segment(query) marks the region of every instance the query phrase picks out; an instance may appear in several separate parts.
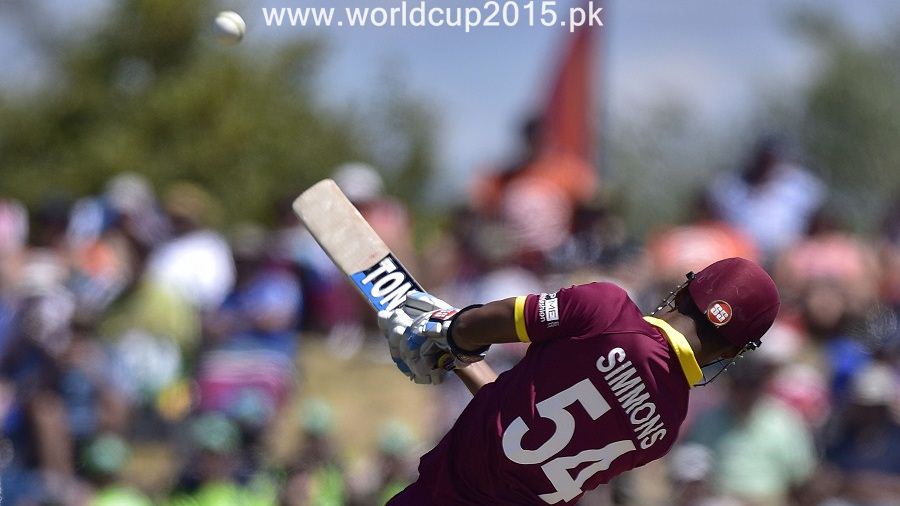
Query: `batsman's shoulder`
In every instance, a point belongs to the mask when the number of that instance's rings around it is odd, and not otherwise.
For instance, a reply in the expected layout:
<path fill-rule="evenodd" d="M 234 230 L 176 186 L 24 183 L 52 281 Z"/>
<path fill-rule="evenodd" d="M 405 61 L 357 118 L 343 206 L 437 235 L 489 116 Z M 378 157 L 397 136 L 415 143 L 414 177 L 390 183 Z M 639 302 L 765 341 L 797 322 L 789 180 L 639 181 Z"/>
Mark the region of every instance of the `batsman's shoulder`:
<path fill-rule="evenodd" d="M 567 296 L 583 300 L 590 303 L 607 305 L 611 302 L 618 301 L 631 301 L 628 293 L 624 288 L 610 281 L 597 281 L 579 285 L 575 285 L 567 289 Z"/>
<path fill-rule="evenodd" d="M 585 326 L 594 331 L 601 331 L 617 320 L 622 312 L 630 312 L 637 308 L 625 289 L 614 283 L 606 281 L 599 281 L 571 287 L 560 291 L 560 297 L 566 299 L 565 304 L 569 314 L 583 322 Z"/>

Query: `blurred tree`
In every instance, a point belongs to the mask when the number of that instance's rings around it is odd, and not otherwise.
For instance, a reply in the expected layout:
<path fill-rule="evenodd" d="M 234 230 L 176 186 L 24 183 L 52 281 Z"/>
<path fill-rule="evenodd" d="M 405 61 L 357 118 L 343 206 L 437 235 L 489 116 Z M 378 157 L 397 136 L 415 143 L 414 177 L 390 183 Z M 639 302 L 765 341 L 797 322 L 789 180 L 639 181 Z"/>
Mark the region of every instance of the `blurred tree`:
<path fill-rule="evenodd" d="M 760 89 L 761 99 L 756 113 L 747 118 L 735 118 L 727 128 L 711 129 L 699 122 L 695 112 L 670 97 L 643 111 L 631 112 L 628 117 L 611 118 L 606 152 L 611 170 L 605 176 L 607 194 L 623 212 L 631 230 L 639 234 L 661 224 L 684 218 L 693 195 L 706 186 L 707 176 L 718 170 L 735 170 L 760 134 L 775 133 L 786 138 L 791 155 L 827 182 L 832 192 L 831 212 L 856 229 L 870 229 L 880 222 L 886 203 L 900 192 L 900 92 L 900 30 L 885 30 L 863 39 L 848 32 L 839 21 L 811 9 L 799 11 L 789 19 L 788 29 L 808 40 L 819 57 L 807 85 L 795 91 L 780 87 Z"/>
<path fill-rule="evenodd" d="M 434 148 L 433 135 L 434 119 L 424 100 L 411 98 L 411 94 L 404 86 L 404 80 L 394 72 L 384 72 L 375 97 L 367 111 L 369 119 L 366 123 L 366 145 L 376 164 L 388 170 L 388 186 L 392 193 L 406 199 L 416 214 L 429 213 L 428 186 L 431 174 L 431 159 Z"/>
<path fill-rule="evenodd" d="M 819 170 L 830 184 L 840 208 L 837 212 L 847 214 L 851 224 L 864 227 L 875 225 L 881 216 L 886 200 L 900 190 L 900 61 L 900 31 L 888 29 L 879 37 L 864 40 L 843 30 L 841 21 L 808 11 L 802 11 L 793 18 L 793 28 L 809 39 L 823 59 L 799 106 L 799 139 L 812 167 Z"/>
<path fill-rule="evenodd" d="M 54 67 L 54 83 L 29 96 L 0 97 L 0 155 L 4 174 L 0 181 L 0 194 L 12 195 L 32 204 L 53 187 L 78 195 L 98 191 L 110 176 L 125 169 L 145 174 L 160 188 L 175 179 L 189 179 L 201 183 L 226 202 L 231 218 L 264 218 L 277 198 L 296 192 L 329 173 L 337 164 L 354 159 L 369 160 L 373 155 L 362 140 L 362 119 L 326 110 L 314 102 L 314 82 L 322 47 L 314 41 L 273 45 L 269 54 L 218 46 L 206 28 L 215 11 L 213 3 L 176 0 L 120 0 L 93 36 L 60 40 Z M 425 179 L 430 171 L 430 128 L 419 121 L 414 129 L 397 129 L 393 140 L 407 144 L 410 155 L 399 161 L 399 167 Z M 403 105 L 402 96 L 393 99 Z"/>
<path fill-rule="evenodd" d="M 656 228 L 681 221 L 690 217 L 691 207 L 706 186 L 710 175 L 717 170 L 733 169 L 736 152 L 735 133 L 712 129 L 698 120 L 693 110 L 688 106 L 674 99 L 664 99 L 626 117 L 612 118 L 608 123 L 606 156 L 610 169 L 603 174 L 605 187 L 601 192 L 603 199 L 622 215 L 631 233 L 640 236 Z"/>

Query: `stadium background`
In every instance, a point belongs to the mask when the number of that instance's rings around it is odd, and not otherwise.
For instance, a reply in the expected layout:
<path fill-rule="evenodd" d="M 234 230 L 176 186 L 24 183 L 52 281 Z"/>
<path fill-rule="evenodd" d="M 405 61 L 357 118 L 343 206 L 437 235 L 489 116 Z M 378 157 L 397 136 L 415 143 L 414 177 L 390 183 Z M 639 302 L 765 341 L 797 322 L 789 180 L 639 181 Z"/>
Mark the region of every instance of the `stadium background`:
<path fill-rule="evenodd" d="M 378 504 L 413 476 L 416 459 L 447 428 L 468 398 L 455 381 L 439 389 L 415 387 L 393 371 L 369 314 L 291 216 L 288 203 L 303 187 L 333 175 L 423 284 L 457 305 L 605 278 L 621 283 L 648 309 L 686 271 L 737 253 L 769 267 L 782 289 L 785 309 L 763 348 L 722 381 L 695 396 L 683 443 L 667 458 L 585 498 L 582 504 L 861 504 L 898 504 L 900 485 L 898 399 L 900 272 L 900 10 L 891 2 L 649 2 L 609 2 L 604 29 L 574 33 L 542 29 L 487 30 L 468 35 L 445 30 L 319 30 L 264 27 L 257 2 L 7 0 L 0 5 L 0 55 L 6 63 L 0 81 L 0 476 L 5 504 Z M 235 8 L 249 21 L 248 38 L 236 48 L 221 47 L 211 37 L 210 19 L 221 8 Z M 511 345 L 494 349 L 490 360 L 502 370 L 523 351 Z"/>

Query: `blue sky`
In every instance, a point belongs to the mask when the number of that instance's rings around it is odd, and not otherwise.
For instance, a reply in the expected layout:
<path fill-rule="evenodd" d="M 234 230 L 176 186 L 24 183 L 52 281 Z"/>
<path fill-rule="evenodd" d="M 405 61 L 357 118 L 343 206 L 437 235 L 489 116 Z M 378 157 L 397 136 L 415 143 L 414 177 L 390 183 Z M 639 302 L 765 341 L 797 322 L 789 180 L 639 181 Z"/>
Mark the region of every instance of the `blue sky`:
<path fill-rule="evenodd" d="M 438 164 L 445 172 L 458 175 L 460 185 L 474 169 L 501 160 L 515 149 L 515 126 L 541 99 L 547 87 L 546 76 L 567 34 L 548 28 L 484 29 L 467 34 L 455 29 L 375 29 L 271 28 L 264 25 L 261 7 L 316 5 L 395 5 L 398 0 L 369 1 L 327 0 L 220 0 L 219 5 L 239 11 L 248 23 L 248 36 L 239 51 L 264 51 L 273 43 L 289 37 L 314 37 L 326 40 L 328 52 L 320 82 L 321 99 L 327 104 L 364 103 L 386 72 L 399 77 L 411 94 L 426 97 L 438 120 Z M 608 0 L 603 31 L 605 63 L 597 68 L 606 86 L 605 97 L 613 118 L 634 115 L 666 101 L 682 102 L 696 112 L 699 122 L 714 126 L 746 116 L 763 93 L 788 93 L 801 87 L 815 69 L 815 51 L 786 30 L 785 16 L 799 5 L 814 5 L 835 14 L 849 29 L 864 36 L 883 32 L 886 22 L 900 18 L 900 3 L 893 0 L 678 0 Z M 28 86 L 42 76 L 16 28 L 0 10 L 0 58 L 10 63 L 0 83 L 14 87 Z M 38 0 L 46 6 L 47 24 L 81 26 L 101 20 L 108 0 Z M 459 5 L 459 1 L 429 0 L 432 5 Z"/>

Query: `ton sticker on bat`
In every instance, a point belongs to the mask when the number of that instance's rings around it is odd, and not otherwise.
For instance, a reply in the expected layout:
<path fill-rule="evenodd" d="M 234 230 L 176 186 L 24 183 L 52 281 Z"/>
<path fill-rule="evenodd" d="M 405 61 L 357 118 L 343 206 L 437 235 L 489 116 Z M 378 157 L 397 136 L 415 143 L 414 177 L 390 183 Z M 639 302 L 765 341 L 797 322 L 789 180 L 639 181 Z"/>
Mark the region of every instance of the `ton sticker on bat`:
<path fill-rule="evenodd" d="M 421 289 L 412 278 L 390 254 L 365 271 L 350 275 L 353 280 L 375 308 L 379 310 L 393 310 L 402 303 L 406 294 L 413 289 Z"/>

